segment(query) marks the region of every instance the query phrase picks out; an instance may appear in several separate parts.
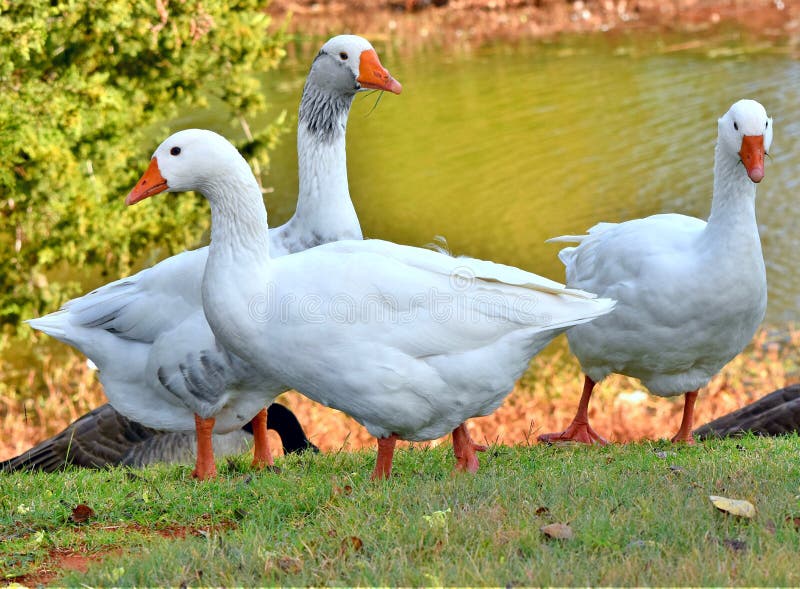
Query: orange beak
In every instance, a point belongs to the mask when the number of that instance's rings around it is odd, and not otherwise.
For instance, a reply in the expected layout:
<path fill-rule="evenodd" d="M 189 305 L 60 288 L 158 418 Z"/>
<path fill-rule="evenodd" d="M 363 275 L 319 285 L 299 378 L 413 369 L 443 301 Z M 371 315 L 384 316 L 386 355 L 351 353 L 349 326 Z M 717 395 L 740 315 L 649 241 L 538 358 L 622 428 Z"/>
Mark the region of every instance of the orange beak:
<path fill-rule="evenodd" d="M 754 136 L 747 135 L 743 137 L 739 154 L 749 177 L 754 183 L 758 183 L 764 178 L 764 139 L 762 135 Z"/>
<path fill-rule="evenodd" d="M 359 75 L 357 79 L 358 83 L 364 88 L 381 90 L 385 90 L 396 94 L 400 94 L 402 90 L 401 84 L 391 76 L 389 72 L 381 64 L 377 54 L 373 49 L 362 51 L 360 56 Z"/>
<path fill-rule="evenodd" d="M 161 174 L 157 163 L 157 159 L 153 157 L 147 169 L 141 178 L 125 199 L 125 204 L 129 206 L 149 197 L 163 192 L 168 190 L 167 182 Z"/>

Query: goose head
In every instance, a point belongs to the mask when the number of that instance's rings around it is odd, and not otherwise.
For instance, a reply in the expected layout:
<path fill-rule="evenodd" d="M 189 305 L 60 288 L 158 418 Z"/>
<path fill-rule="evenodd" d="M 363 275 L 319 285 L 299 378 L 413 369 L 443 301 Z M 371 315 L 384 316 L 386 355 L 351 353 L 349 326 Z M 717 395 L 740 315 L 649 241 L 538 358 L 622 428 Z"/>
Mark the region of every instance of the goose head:
<path fill-rule="evenodd" d="M 718 120 L 719 142 L 721 148 L 735 158 L 742 162 L 750 180 L 756 184 L 764 178 L 764 157 L 769 151 L 771 145 L 773 133 L 773 122 L 762 105 L 754 100 L 743 99 L 733 104 L 726 114 Z"/>
<path fill-rule="evenodd" d="M 229 141 L 213 131 L 196 129 L 188 129 L 172 134 L 155 151 L 147 170 L 125 199 L 125 204 L 130 205 L 163 192 L 179 192 L 195 190 L 202 193 L 211 200 L 213 196 L 213 190 L 208 190 L 223 181 L 231 183 L 252 181 L 252 173 L 246 161 Z"/>
<path fill-rule="evenodd" d="M 402 86 L 382 65 L 375 50 L 367 39 L 354 35 L 340 35 L 327 40 L 312 64 L 307 83 L 329 93 L 341 95 L 353 95 L 360 91 L 370 89 L 383 90 L 398 94 L 402 91 Z"/>

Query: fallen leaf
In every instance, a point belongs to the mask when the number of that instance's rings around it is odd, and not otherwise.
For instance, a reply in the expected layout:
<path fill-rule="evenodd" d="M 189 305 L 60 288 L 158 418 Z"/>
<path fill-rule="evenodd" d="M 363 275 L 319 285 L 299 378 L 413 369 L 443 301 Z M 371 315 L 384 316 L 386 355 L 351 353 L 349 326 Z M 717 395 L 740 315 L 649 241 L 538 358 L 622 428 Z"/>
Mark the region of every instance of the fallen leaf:
<path fill-rule="evenodd" d="M 747 550 L 747 545 L 746 541 L 739 539 L 724 539 L 723 542 L 724 545 L 735 552 L 742 552 Z"/>
<path fill-rule="evenodd" d="M 792 523 L 794 527 L 796 530 L 800 530 L 800 516 L 794 516 L 790 515 L 785 518 L 788 523 Z"/>
<path fill-rule="evenodd" d="M 657 547 L 659 546 L 658 543 L 652 540 L 643 540 L 639 539 L 641 540 L 636 540 L 632 541 L 626 546 L 626 550 L 642 548 Z"/>
<path fill-rule="evenodd" d="M 95 516 L 96 515 L 93 509 L 88 506 L 84 504 L 80 504 L 72 509 L 72 513 L 69 519 L 76 523 L 82 523 Z"/>
<path fill-rule="evenodd" d="M 765 524 L 765 530 L 771 535 L 775 535 L 776 531 L 776 525 L 773 519 L 768 519 Z"/>
<path fill-rule="evenodd" d="M 544 506 L 539 506 L 535 511 L 535 515 L 540 516 L 538 515 L 548 514 L 549 512 L 549 508 Z"/>
<path fill-rule="evenodd" d="M 447 516 L 451 511 L 450 507 L 445 510 L 439 510 L 435 511 L 430 515 L 423 515 L 423 519 L 427 522 L 430 528 L 445 528 L 447 525 Z"/>
<path fill-rule="evenodd" d="M 340 548 L 340 554 L 343 555 L 351 550 L 355 552 L 362 550 L 363 546 L 363 541 L 359 537 L 355 536 L 350 536 L 342 541 Z"/>
<path fill-rule="evenodd" d="M 732 499 L 724 497 L 711 495 L 709 498 L 714 506 L 721 511 L 742 517 L 751 518 L 756 515 L 756 510 L 752 503 L 745 500 Z"/>
<path fill-rule="evenodd" d="M 574 537 L 573 531 L 568 524 L 554 523 L 540 527 L 540 531 L 549 537 L 557 539 L 570 539 Z"/>
<path fill-rule="evenodd" d="M 278 559 L 277 565 L 283 572 L 291 574 L 295 574 L 299 573 L 302 569 L 302 561 L 298 558 L 291 557 L 287 556 L 283 556 Z"/>

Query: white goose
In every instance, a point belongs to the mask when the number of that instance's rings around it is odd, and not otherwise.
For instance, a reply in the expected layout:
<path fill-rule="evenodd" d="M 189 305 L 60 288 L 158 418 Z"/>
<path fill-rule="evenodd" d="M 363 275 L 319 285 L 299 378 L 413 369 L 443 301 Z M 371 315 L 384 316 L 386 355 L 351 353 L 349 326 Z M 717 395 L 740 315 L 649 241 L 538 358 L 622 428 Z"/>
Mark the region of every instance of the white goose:
<path fill-rule="evenodd" d="M 559 237 L 550 241 L 580 242 L 578 246 L 563 249 L 559 255 L 566 268 L 568 286 L 585 289 L 618 300 L 616 311 L 594 322 L 568 331 L 569 346 L 580 361 L 586 381 L 575 420 L 564 432 L 541 435 L 541 441 L 570 440 L 588 443 L 606 443 L 588 424 L 588 405 L 594 384 L 614 372 L 639 378 L 652 393 L 661 396 L 686 395 L 682 423 L 672 440 L 692 443 L 693 410 L 698 390 L 749 343 L 766 312 L 767 284 L 755 213 L 756 184 L 764 177 L 764 156 L 772 143 L 772 121 L 760 103 L 750 100 L 738 100 L 718 122 L 718 138 L 715 151 L 713 198 L 708 222 L 678 214 L 662 214 L 617 224 L 602 222 L 589 230 L 588 235 Z"/>
<path fill-rule="evenodd" d="M 216 475 L 210 434 L 237 430 L 253 417 L 255 467 L 273 463 L 267 442 L 265 404 L 282 390 L 279 382 L 266 381 L 251 367 L 217 343 L 202 312 L 201 283 L 209 251 L 207 247 L 181 253 L 131 277 L 116 281 L 68 303 L 58 312 L 30 321 L 30 325 L 80 350 L 98 365 L 105 392 L 113 407 L 128 418 L 152 428 L 173 431 L 198 430 L 198 451 L 194 477 L 205 479 Z M 346 165 L 345 136 L 348 113 L 356 93 L 365 89 L 378 89 L 400 94 L 401 86 L 382 66 L 374 49 L 364 38 L 344 34 L 328 41 L 314 60 L 301 99 L 298 126 L 299 192 L 296 213 L 286 224 L 269 232 L 270 252 L 277 257 L 337 239 L 362 239 L 361 228 L 349 194 Z M 187 379 L 192 362 L 206 367 L 201 377 L 196 369 Z M 261 229 L 265 240 L 267 227 L 265 222 Z"/>
<path fill-rule="evenodd" d="M 537 352 L 562 330 L 610 311 L 614 304 L 513 267 L 375 240 L 333 242 L 289 256 L 271 259 L 266 212 L 258 187 L 247 164 L 231 144 L 209 131 L 190 130 L 174 134 L 158 147 L 145 174 L 125 200 L 129 205 L 163 191 L 198 191 L 210 201 L 212 218 L 211 242 L 203 283 L 203 307 L 217 339 L 228 349 L 259 369 L 266 382 L 279 381 L 319 402 L 351 415 L 378 439 L 379 451 L 373 478 L 389 477 L 396 439 L 430 440 L 452 432 L 458 468 L 474 471 L 479 467 L 474 451 L 484 449 L 471 441 L 464 424 L 469 417 L 488 414 L 497 408 Z"/>

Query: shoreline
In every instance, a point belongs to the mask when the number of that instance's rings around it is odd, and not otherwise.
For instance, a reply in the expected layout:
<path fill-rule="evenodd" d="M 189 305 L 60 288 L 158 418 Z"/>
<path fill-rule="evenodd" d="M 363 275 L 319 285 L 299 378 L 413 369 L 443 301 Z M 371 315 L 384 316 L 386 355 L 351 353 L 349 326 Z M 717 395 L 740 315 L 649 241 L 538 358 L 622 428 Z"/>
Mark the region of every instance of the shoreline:
<path fill-rule="evenodd" d="M 795 0 L 710 1 L 698 0 L 574 0 L 354 0 L 273 0 L 267 9 L 277 25 L 285 24 L 289 33 L 324 37 L 345 32 L 359 33 L 375 41 L 399 41 L 413 47 L 429 44 L 470 47 L 493 41 L 518 41 L 553 37 L 563 34 L 599 32 L 638 32 L 704 34 L 733 25 L 758 36 L 777 39 L 788 38 L 793 46 L 800 45 L 800 4 Z"/>

